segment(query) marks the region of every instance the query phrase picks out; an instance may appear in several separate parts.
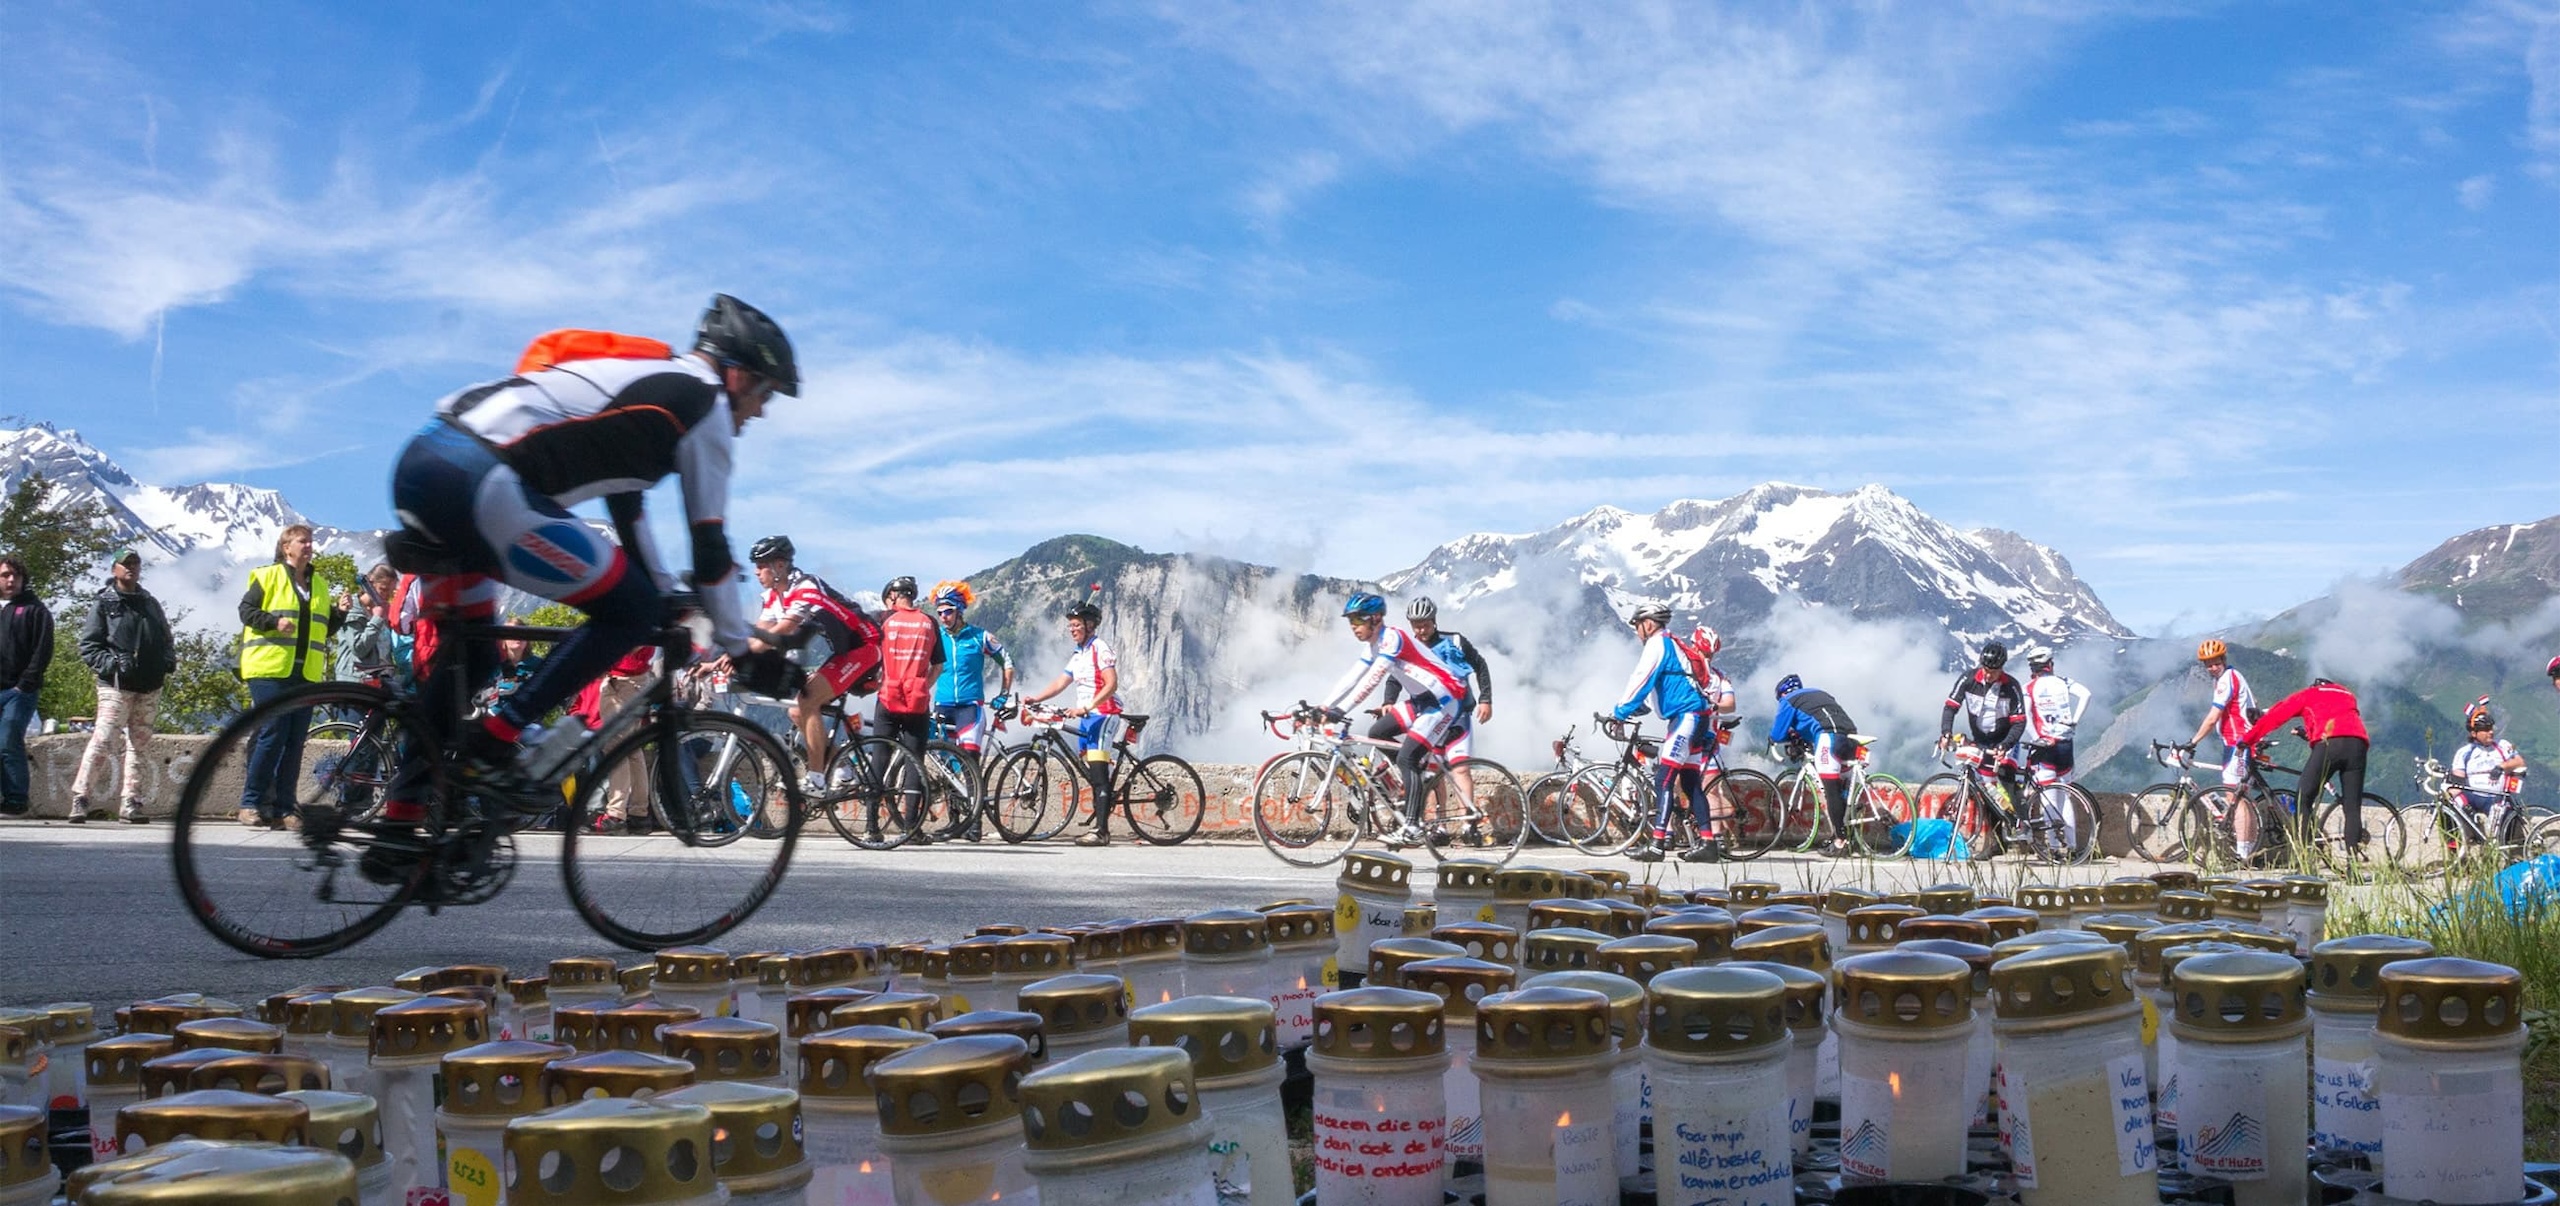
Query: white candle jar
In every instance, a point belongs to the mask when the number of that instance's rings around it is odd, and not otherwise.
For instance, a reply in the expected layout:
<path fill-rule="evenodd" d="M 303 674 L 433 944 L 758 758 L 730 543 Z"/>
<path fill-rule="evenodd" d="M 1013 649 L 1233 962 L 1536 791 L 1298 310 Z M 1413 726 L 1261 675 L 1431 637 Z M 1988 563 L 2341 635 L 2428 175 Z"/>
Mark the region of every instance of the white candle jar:
<path fill-rule="evenodd" d="M 1272 971 L 1267 921 L 1262 914 L 1248 910 L 1228 909 L 1208 911 L 1185 918 L 1181 924 L 1183 996 L 1218 995 L 1269 998 L 1272 994 Z"/>
<path fill-rule="evenodd" d="M 1312 1096 L 1313 1154 L 1316 1198 L 1327 1206 L 1441 1206 L 1447 1172 L 1445 1075 L 1450 1063 L 1440 1001 L 1432 994 L 1403 989 L 1363 987 L 1318 998 L 1314 1036 L 1305 1060 L 1314 1077 Z"/>
<path fill-rule="evenodd" d="M 2145 1045 L 2146 1071 L 2155 1096 L 2155 1120 L 2174 1136 L 2174 1113 L 2164 1100 L 2173 1066 L 2166 1053 L 2175 1049 L 2175 1037 L 2165 1032 L 2166 1020 L 2174 1011 L 2163 982 L 2163 951 L 2176 947 L 2219 940 L 2220 930 L 2208 922 L 2169 923 L 2137 934 L 2127 947 L 2133 961 L 2132 980 L 2143 1007 L 2142 1036 Z"/>
<path fill-rule="evenodd" d="M 716 1144 L 710 1112 L 699 1105 L 600 1097 L 513 1120 L 505 1130 L 504 1195 L 509 1206 L 585 1206 L 603 1200 L 640 1206 L 724 1206 L 729 1197 L 718 1182 L 711 1154 Z"/>
<path fill-rule="evenodd" d="M 375 1010 L 369 1021 L 371 1094 L 381 1110 L 386 1146 L 394 1165 L 392 1180 L 399 1190 L 445 1188 L 445 1170 L 437 1161 L 436 1116 L 439 1104 L 438 1072 L 444 1056 L 488 1041 L 487 1006 L 476 1000 L 428 995 Z"/>
<path fill-rule="evenodd" d="M 1734 941 L 1733 960 L 1743 962 L 1766 962 L 1787 964 L 1831 978 L 1834 950 L 1823 927 L 1817 923 L 1779 926 L 1743 934 Z M 1815 1062 L 1816 1100 L 1837 1101 L 1840 1091 L 1837 1032 L 1825 1025 Z"/>
<path fill-rule="evenodd" d="M 1498 870 L 1493 877 L 1492 924 L 1508 927 L 1515 935 L 1525 934 L 1530 927 L 1528 912 L 1535 902 L 1563 896 L 1562 874 L 1544 867 L 1510 866 Z M 1445 930 L 1451 922 L 1444 917 L 1441 929 Z M 1516 945 L 1513 958 L 1518 959 Z M 1441 936 L 1436 929 L 1434 937 Z"/>
<path fill-rule="evenodd" d="M 42 1006 L 45 1019 L 44 1038 L 48 1048 L 47 1084 L 43 1094 L 45 1100 L 35 1103 L 53 1108 L 77 1109 L 86 1107 L 85 1049 L 100 1037 L 95 1024 L 94 1008 L 87 1002 L 61 1002 Z"/>
<path fill-rule="evenodd" d="M 307 1143 L 312 1148 L 339 1153 L 355 1165 L 361 1206 L 402 1206 L 405 1197 L 394 1186 L 396 1167 L 384 1149 L 378 1104 L 369 1096 L 326 1090 L 292 1090 L 277 1095 L 301 1102 L 309 1112 Z M 456 1190 L 452 1199 L 463 1206 L 485 1206 L 496 1201 L 495 1163 L 490 1167 L 489 1195 L 475 1196 Z"/>
<path fill-rule="evenodd" d="M 1006 939 L 997 935 L 979 935 L 948 945 L 945 983 L 942 989 L 944 1016 L 951 1016 L 984 1008 L 996 1008 L 1000 999 L 995 982 L 996 947 Z"/>
<path fill-rule="evenodd" d="M 1184 995 L 1180 919 L 1160 918 L 1134 923 L 1122 932 L 1121 972 L 1128 991 L 1129 1008 L 1166 1003 Z"/>
<path fill-rule="evenodd" d="M 2441 957 L 2389 963 L 2378 972 L 2381 1002 L 2374 1039 L 2376 1092 L 2381 1106 L 2384 1194 L 2391 1198 L 2459 1206 L 2516 1201 L 2526 1194 L 2522 1168 L 2522 977 L 2512 968 L 2478 961 Z"/>
<path fill-rule="evenodd" d="M 2193 956 L 2173 964 L 2168 988 L 2177 1005 L 2169 1026 L 2177 1034 L 2181 1100 L 2178 1131 L 2180 1166 L 2190 1175 L 2230 1182 L 2234 1206 L 2299 1206 L 2308 1189 L 2307 1018 L 2302 965 L 2291 956 L 2254 950 Z"/>
<path fill-rule="evenodd" d="M 1882 903 L 1882 896 L 1874 891 L 1854 886 L 1842 885 L 1828 889 L 1819 911 L 1822 915 L 1822 924 L 1833 949 L 1845 950 L 1848 943 L 1848 913 L 1857 908 Z"/>
<path fill-rule="evenodd" d="M 1454 859 L 1440 863 L 1437 869 L 1432 902 L 1437 908 L 1435 925 L 1461 921 L 1491 921 L 1495 919 L 1493 881 L 1501 866 L 1488 860 L 1472 859 Z"/>
<path fill-rule="evenodd" d="M 469 1206 L 486 1206 L 502 1198 L 505 1125 L 546 1108 L 540 1088 L 543 1073 L 550 1063 L 574 1054 L 570 1048 L 558 1044 L 505 1040 L 460 1049 L 442 1057 L 443 1099 L 434 1113 L 436 1149 L 442 1152 L 443 1182 L 456 1200 Z"/>
<path fill-rule="evenodd" d="M 1049 978 L 1023 987 L 1016 995 L 1017 1008 L 1040 1018 L 1048 1062 L 1058 1062 L 1092 1050 L 1127 1045 L 1129 1014 L 1126 983 L 1116 976 L 1081 972 Z"/>
<path fill-rule="evenodd" d="M 1366 967 L 1370 943 L 1403 936 L 1403 913 L 1411 898 L 1412 862 L 1399 856 L 1380 852 L 1354 851 L 1346 855 L 1337 878 L 1334 906 L 1338 967 Z"/>
<path fill-rule="evenodd" d="M 118 1157 L 114 1120 L 119 1109 L 141 1099 L 141 1068 L 145 1063 L 175 1051 L 175 1040 L 171 1036 L 144 1032 L 125 1034 L 95 1041 L 87 1046 L 85 1058 L 92 1157 L 100 1162 Z"/>
<path fill-rule="evenodd" d="M 2001 1135 L 2023 1206 L 2152 1206 L 2157 1200 L 2157 1152 L 2140 1039 L 2141 1008 L 2131 989 L 2126 952 L 2111 944 L 2062 943 L 2036 947 L 2003 959 L 1992 967 L 2002 1111 Z"/>
<path fill-rule="evenodd" d="M 895 1206 L 954 1206 L 1035 1200 L 1035 1186 L 1025 1168 L 1020 1086 L 1029 1069 L 1027 1045 L 1009 1036 L 981 1035 L 942 1040 L 874 1063 L 867 1072 L 880 1110 L 881 1147 L 889 1162 Z"/>
<path fill-rule="evenodd" d="M 1730 964 L 1666 972 L 1648 986 L 1645 1057 L 1652 1087 L 1656 1201 L 1664 1206 L 1792 1206 L 1793 1147 L 1788 1134 L 1791 1089 L 1787 1070 L 1791 1029 L 1786 1020 L 1788 988 L 1776 972 Z"/>
<path fill-rule="evenodd" d="M 1129 1038 L 1134 1047 L 1179 1049 L 1189 1057 L 1196 1085 L 1208 1115 L 1207 1154 L 1219 1206 L 1290 1206 L 1296 1199 L 1289 1163 L 1286 1128 L 1280 1092 L 1284 1071 L 1278 1059 L 1277 1026 L 1267 1003 L 1236 997 L 1190 997 L 1136 1011 L 1129 1020 Z"/>
<path fill-rule="evenodd" d="M 382 1100 L 370 1068 L 371 1017 L 382 1008 L 421 998 L 419 993 L 379 985 L 334 994 L 330 1008 L 330 1032 L 325 1043 L 317 1049 L 320 1057 L 330 1068 L 334 1090 L 360 1092 Z"/>
<path fill-rule="evenodd" d="M 2298 954 L 2307 956 L 2326 939 L 2326 916 L 2328 908 L 2328 880 L 2308 875 L 2286 875 L 2282 879 L 2288 895 L 2287 929 L 2295 938 Z"/>
<path fill-rule="evenodd" d="M 548 994 L 548 980 L 543 977 L 508 978 L 505 985 L 505 1005 L 504 1028 L 499 1038 L 548 1043 L 552 1041 L 552 1008 Z"/>
<path fill-rule="evenodd" d="M 1972 1029 L 1971 965 L 1953 955 L 1891 950 L 1850 957 L 1838 964 L 1839 994 L 1832 1025 L 1839 1033 L 1842 1090 L 1841 1169 L 1845 1176 L 1878 1181 L 1926 1182 L 1962 1175 L 1970 1110 L 1950 1107 L 1967 1102 L 1966 1072 Z M 1851 916 L 1853 940 L 1859 918 Z"/>
<path fill-rule="evenodd" d="M 700 1106 L 709 1112 L 714 1132 L 710 1150 L 714 1176 L 728 1196 L 729 1206 L 804 1206 L 814 1173 L 805 1153 L 805 1126 L 799 1094 L 787 1088 L 728 1081 L 712 1081 L 674 1090 L 653 1099 L 660 1104 Z"/>
<path fill-rule="evenodd" d="M 1312 1003 L 1318 996 L 1339 987 L 1339 969 L 1333 912 L 1316 905 L 1291 905 L 1264 909 L 1272 956 L 1270 1000 L 1274 1009 L 1278 1044 L 1284 1050 L 1306 1045 L 1313 1026 Z"/>
<path fill-rule="evenodd" d="M 2183 1044 L 2172 1022 L 2178 1009 L 2175 993 L 2169 981 L 2179 963 L 2189 959 L 2210 955 L 2248 952 L 2251 948 L 2218 940 L 2180 943 L 2156 951 L 2159 981 L 2145 990 L 2137 976 L 2137 991 L 2144 993 L 2146 1027 L 2157 1017 L 2154 1035 L 2158 1079 L 2153 1085 L 2155 1128 L 2162 1137 L 2158 1158 L 2162 1170 L 2181 1169 L 2179 1136 L 2183 1115 Z"/>
<path fill-rule="evenodd" d="M 894 1202 L 893 1179 L 881 1143 L 876 1097 L 866 1078 L 871 1065 L 935 1041 L 923 1032 L 880 1026 L 860 1026 L 813 1032 L 798 1045 L 797 1085 L 801 1098 L 805 1155 L 812 1174 L 805 1196 L 809 1206 L 890 1206 Z"/>
<path fill-rule="evenodd" d="M 1649 1086 L 1642 1054 L 1646 1000 L 1644 987 L 1625 977 L 1606 972 L 1566 971 L 1539 974 L 1522 981 L 1523 987 L 1564 987 L 1597 991 L 1610 1001 L 1609 1025 L 1618 1049 L 1609 1070 L 1613 1105 L 1612 1130 L 1618 1176 L 1623 1179 L 1641 1175 L 1641 1143 L 1644 1126 L 1649 1122 L 1648 1101 Z"/>
<path fill-rule="evenodd" d="M 2434 956 L 2434 945 L 2423 940 L 2392 935 L 2372 934 L 2328 940 L 2313 947 L 2310 986 L 2306 1001 L 2311 1016 L 2311 1145 L 2334 1158 L 2363 1157 L 2374 1171 L 2382 1171 L 2380 1103 L 2373 1090 L 2374 1035 L 2380 1003 L 2379 972 L 2388 963 Z"/>
<path fill-rule="evenodd" d="M 1996 1041 L 1992 1033 L 1993 1009 L 1989 993 L 1989 968 L 1996 959 L 1988 944 L 1960 937 L 1906 937 L 1895 949 L 1951 956 L 1966 962 L 1971 971 L 1970 993 L 1972 1017 L 1967 1043 L 1963 1088 L 1964 1099 L 1973 1103 L 1967 1129 L 1988 1127 L 1995 1119 L 1990 1091 L 1996 1059 Z M 1953 933 L 1959 924 L 1968 932 L 1987 938 L 1987 927 L 1959 916 L 1932 916 L 1912 928 L 1933 933 Z"/>
<path fill-rule="evenodd" d="M 1449 1064 L 1444 1087 L 1446 1130 L 1443 1143 L 1454 1176 L 1460 1162 L 1477 1163 L 1484 1158 L 1479 1083 L 1470 1066 L 1475 1052 L 1475 1015 L 1478 1002 L 1495 994 L 1512 990 L 1516 985 L 1516 972 L 1508 966 L 1465 957 L 1414 962 L 1401 970 L 1405 987 L 1437 997 L 1441 1002 Z"/>
<path fill-rule="evenodd" d="M 1609 998 L 1593 990 L 1543 985 L 1489 996 L 1477 1005 L 1474 1071 L 1479 1080 L 1482 1106 L 1486 1206 L 1615 1206 L 1619 1192 L 1614 1099 L 1610 1078 L 1616 1050 L 1609 1023 Z"/>
<path fill-rule="evenodd" d="M 0 1106 L 0 1206 L 44 1206 L 52 1200 L 60 1179 L 49 1158 L 47 1143 L 47 1110 L 33 1106 Z"/>
<path fill-rule="evenodd" d="M 334 995 L 324 992 L 296 995 L 281 1003 L 279 1022 L 285 1029 L 284 1052 L 330 1064 L 327 1052 L 334 1014 Z"/>
<path fill-rule="evenodd" d="M 1038 1200 L 1048 1206 L 1196 1206 L 1217 1200 L 1207 1145 L 1210 1127 L 1196 1087 L 1190 1058 L 1178 1050 L 1124 1048 L 1090 1052 L 1033 1073 L 1021 1081 L 1025 1166 L 1038 1186 Z"/>
<path fill-rule="evenodd" d="M 1784 1015 L 1789 1031 L 1786 1060 L 1787 1118 L 1792 1157 L 1800 1166 L 1811 1153 L 1812 1123 L 1820 1086 L 1819 1061 L 1835 1044 L 1829 1025 L 1830 977 L 1788 964 L 1762 961 L 1734 961 L 1721 965 L 1758 970 L 1778 976 L 1785 988 Z"/>

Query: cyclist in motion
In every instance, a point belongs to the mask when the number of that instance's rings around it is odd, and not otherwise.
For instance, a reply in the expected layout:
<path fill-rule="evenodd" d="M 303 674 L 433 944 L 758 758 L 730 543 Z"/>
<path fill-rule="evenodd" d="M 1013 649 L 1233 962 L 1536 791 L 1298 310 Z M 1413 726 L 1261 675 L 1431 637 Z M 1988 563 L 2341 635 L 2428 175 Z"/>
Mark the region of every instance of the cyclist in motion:
<path fill-rule="evenodd" d="M 1343 613 L 1352 635 L 1362 644 L 1362 656 L 1323 707 L 1327 718 L 1336 722 L 1391 680 L 1399 686 L 1400 700 L 1381 709 L 1369 735 L 1375 740 L 1398 740 L 1396 764 L 1404 794 L 1405 826 L 1386 843 L 1391 847 L 1410 847 L 1426 840 L 1420 824 L 1424 806 L 1423 761 L 1454 721 L 1467 693 L 1462 679 L 1412 635 L 1385 623 L 1386 601 L 1379 595 L 1360 591 L 1345 601 Z"/>
<path fill-rule="evenodd" d="M 523 687 L 465 723 L 462 776 L 516 796 L 529 789 L 516 765 L 516 743 L 527 725 L 552 711 L 652 635 L 665 616 L 658 557 L 645 521 L 642 492 L 670 474 L 678 475 L 691 545 L 692 581 L 713 624 L 713 644 L 751 687 L 783 678 L 785 663 L 778 653 L 748 657 L 749 628 L 725 527 L 734 440 L 777 393 L 796 397 L 800 381 L 791 345 L 781 329 L 759 309 L 720 293 L 700 319 L 692 352 L 667 358 L 617 357 L 577 360 L 464 389 L 437 403 L 435 419 L 403 448 L 392 477 L 393 503 L 404 527 L 388 540 L 394 559 L 424 573 L 425 604 L 476 622 L 494 618 L 498 583 L 581 609 L 589 621 L 556 647 Z M 367 850 L 360 870 L 375 882 L 398 883 L 424 852 L 415 835 L 426 810 L 418 775 L 390 786 L 380 839 Z M 433 724 L 457 712 L 445 674 L 429 677 L 422 713 Z M 619 543 L 606 541 L 568 508 L 602 498 Z M 494 668 L 492 647 L 467 641 L 468 681 L 484 682 Z"/>
<path fill-rule="evenodd" d="M 808 761 L 804 789 L 814 795 L 840 785 L 820 782 L 825 768 L 833 763 L 823 712 L 839 694 L 866 694 L 878 686 L 883 644 L 880 626 L 844 595 L 818 577 L 796 567 L 796 548 L 787 535 L 760 538 L 750 549 L 750 561 L 765 594 L 751 643 L 753 649 L 801 650 L 814 640 L 821 643 L 824 655 L 789 705 L 790 717 L 801 736 Z"/>

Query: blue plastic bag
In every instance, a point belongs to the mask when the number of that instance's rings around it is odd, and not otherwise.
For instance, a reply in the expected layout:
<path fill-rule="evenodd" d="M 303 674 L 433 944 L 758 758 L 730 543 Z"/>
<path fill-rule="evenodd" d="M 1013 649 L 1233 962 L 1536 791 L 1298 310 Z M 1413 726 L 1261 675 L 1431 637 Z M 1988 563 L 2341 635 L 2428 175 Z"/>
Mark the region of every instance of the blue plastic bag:
<path fill-rule="evenodd" d="M 1892 828 L 1896 842 L 1908 841 L 1907 850 L 1909 857 L 1932 859 L 1962 859 L 1970 857 L 1969 849 L 1951 821 L 1940 818 L 1925 818 L 1898 824 Z"/>

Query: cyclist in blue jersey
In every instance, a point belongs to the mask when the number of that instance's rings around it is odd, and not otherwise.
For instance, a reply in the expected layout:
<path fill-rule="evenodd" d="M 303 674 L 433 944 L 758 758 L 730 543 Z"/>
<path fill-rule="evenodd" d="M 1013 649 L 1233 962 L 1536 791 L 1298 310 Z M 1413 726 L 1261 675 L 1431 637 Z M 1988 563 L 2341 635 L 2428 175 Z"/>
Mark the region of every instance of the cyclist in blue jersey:
<path fill-rule="evenodd" d="M 1672 615 L 1667 604 L 1649 603 L 1637 607 L 1629 621 L 1640 643 L 1637 665 L 1611 715 L 1624 722 L 1654 710 L 1662 716 L 1665 728 L 1656 767 L 1655 804 L 1649 830 L 1628 853 L 1636 861 L 1661 861 L 1670 842 L 1670 819 L 1676 796 L 1684 792 L 1702 829 L 1708 824 L 1696 751 L 1707 706 L 1685 656 L 1666 631 Z"/>
<path fill-rule="evenodd" d="M 1487 660 L 1463 634 L 1439 627 L 1436 604 L 1429 597 L 1417 597 L 1407 607 L 1410 634 L 1456 675 L 1464 691 L 1453 710 L 1450 724 L 1437 747 L 1450 766 L 1452 781 L 1462 798 L 1472 799 L 1472 773 L 1465 766 L 1472 753 L 1472 738 L 1476 724 L 1490 720 L 1492 678 Z M 1400 684 L 1392 679 L 1385 685 L 1384 702 L 1394 704 L 1401 692 Z"/>
<path fill-rule="evenodd" d="M 1859 754 L 1848 738 L 1856 729 L 1845 710 L 1829 692 L 1805 687 L 1799 675 L 1788 674 L 1775 686 L 1779 706 L 1767 739 L 1773 746 L 1783 743 L 1800 745 L 1809 752 L 1824 795 L 1824 805 L 1835 835 L 1824 844 L 1825 853 L 1846 854 L 1846 762 Z"/>
<path fill-rule="evenodd" d="M 1346 600 L 1342 613 L 1363 654 L 1323 707 L 1328 719 L 1340 723 L 1348 711 L 1391 681 L 1399 687 L 1401 701 L 1380 707 L 1369 735 L 1376 740 L 1397 742 L 1396 766 L 1405 796 L 1405 824 L 1385 842 L 1391 849 L 1417 845 L 1427 839 L 1420 824 L 1425 804 L 1423 785 L 1425 757 L 1436 746 L 1456 712 L 1464 689 L 1458 676 L 1410 634 L 1385 624 L 1386 601 L 1374 593 L 1356 592 Z"/>
<path fill-rule="evenodd" d="M 938 621 L 943 654 L 941 671 L 934 684 L 932 700 L 935 717 L 948 729 L 954 742 L 971 756 L 980 753 L 991 711 L 986 685 L 988 667 L 992 663 L 1001 674 L 993 711 L 1003 711 L 1013 688 L 1014 669 L 1008 652 L 992 633 L 967 622 L 966 610 L 974 601 L 974 591 L 966 582 L 943 582 L 934 588 L 933 608 Z"/>

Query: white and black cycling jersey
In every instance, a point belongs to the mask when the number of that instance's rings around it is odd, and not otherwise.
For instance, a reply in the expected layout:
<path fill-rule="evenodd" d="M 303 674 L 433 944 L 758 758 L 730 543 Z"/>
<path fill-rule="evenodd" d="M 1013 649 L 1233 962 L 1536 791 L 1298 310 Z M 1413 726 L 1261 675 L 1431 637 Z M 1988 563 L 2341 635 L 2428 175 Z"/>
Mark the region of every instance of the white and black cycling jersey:
<path fill-rule="evenodd" d="M 2026 744 L 2030 746 L 2050 746 L 2069 741 L 2091 698 L 2088 688 L 2057 674 L 2044 674 L 2032 677 L 2025 688 Z"/>

